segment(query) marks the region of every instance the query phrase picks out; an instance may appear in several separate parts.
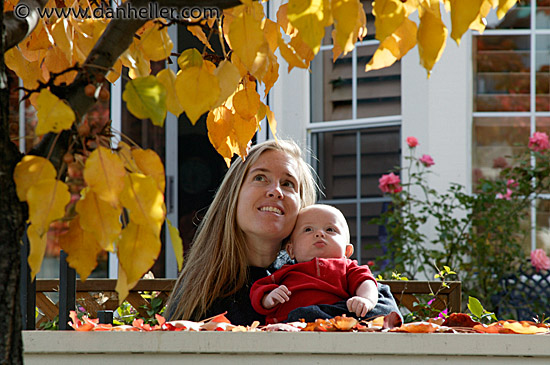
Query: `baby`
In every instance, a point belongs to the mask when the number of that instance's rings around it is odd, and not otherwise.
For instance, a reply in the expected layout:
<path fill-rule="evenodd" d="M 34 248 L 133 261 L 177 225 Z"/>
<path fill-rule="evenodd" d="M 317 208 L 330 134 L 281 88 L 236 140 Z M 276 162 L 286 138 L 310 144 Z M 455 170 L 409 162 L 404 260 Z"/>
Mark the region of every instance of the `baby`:
<path fill-rule="evenodd" d="M 277 323 L 285 321 L 293 309 L 319 304 L 334 304 L 345 299 L 347 310 L 358 317 L 363 317 L 374 308 L 378 300 L 377 284 L 368 266 L 359 266 L 356 261 L 348 259 L 353 252 L 347 223 L 342 213 L 333 206 L 317 204 L 301 209 L 297 221 L 286 248 L 290 257 L 296 260 L 297 264 L 284 266 L 272 275 L 256 281 L 251 288 L 250 296 L 253 308 L 259 313 L 266 316 L 266 323 Z"/>

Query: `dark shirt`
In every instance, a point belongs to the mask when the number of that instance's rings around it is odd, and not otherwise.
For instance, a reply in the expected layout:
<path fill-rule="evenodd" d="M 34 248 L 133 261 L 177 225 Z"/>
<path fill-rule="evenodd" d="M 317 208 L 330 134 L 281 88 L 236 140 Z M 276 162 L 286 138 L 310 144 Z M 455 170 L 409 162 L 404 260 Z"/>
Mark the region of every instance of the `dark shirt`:
<path fill-rule="evenodd" d="M 276 259 L 268 268 L 264 268 L 251 266 L 248 267 L 248 279 L 244 286 L 234 294 L 230 296 L 216 299 L 206 313 L 203 319 L 212 317 L 227 311 L 226 318 L 230 320 L 232 324 L 239 325 L 250 325 L 255 321 L 259 321 L 261 325 L 265 324 L 265 316 L 257 313 L 253 308 L 250 299 L 250 289 L 255 281 L 262 278 L 270 275 L 284 265 L 293 262 L 285 251 L 281 251 Z M 171 318 L 175 308 L 167 308 L 167 318 Z"/>

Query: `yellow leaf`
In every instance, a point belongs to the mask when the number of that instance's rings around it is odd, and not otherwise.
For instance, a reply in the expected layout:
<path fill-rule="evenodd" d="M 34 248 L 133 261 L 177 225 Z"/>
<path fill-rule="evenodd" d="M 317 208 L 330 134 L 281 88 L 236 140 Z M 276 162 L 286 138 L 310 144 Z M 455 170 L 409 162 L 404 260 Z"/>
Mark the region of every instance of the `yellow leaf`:
<path fill-rule="evenodd" d="M 123 93 L 122 98 L 126 102 L 128 110 L 136 117 L 142 119 L 150 118 L 153 124 L 162 127 L 167 113 L 166 102 L 166 89 L 163 84 L 158 81 L 153 75 L 148 75 L 150 76 L 137 78 L 128 82 Z"/>
<path fill-rule="evenodd" d="M 71 60 L 73 56 L 73 31 L 72 26 L 67 18 L 59 18 L 53 26 L 52 25 L 51 34 L 54 38 L 56 47 L 59 47 L 65 55 L 68 60 Z"/>
<path fill-rule="evenodd" d="M 469 28 L 472 23 L 478 18 L 481 6 L 484 0 L 451 0 L 451 21 L 452 25 L 451 38 L 455 40 L 459 44 L 462 36 Z"/>
<path fill-rule="evenodd" d="M 405 8 L 403 4 L 400 0 L 375 0 L 373 4 L 373 13 L 375 17 L 376 39 L 382 41 L 393 33 L 403 22 L 405 18 Z"/>
<path fill-rule="evenodd" d="M 275 22 L 267 18 L 263 20 L 263 26 L 264 36 L 269 46 L 270 51 L 274 53 L 278 46 L 278 39 L 280 36 L 279 25 Z"/>
<path fill-rule="evenodd" d="M 76 211 L 79 215 L 81 219 L 80 224 L 81 228 L 93 235 L 94 239 L 100 246 L 103 250 L 113 252 L 113 244 L 120 233 L 122 228 L 120 218 L 122 211 L 120 207 L 114 208 L 106 202 L 98 198 L 96 194 L 92 191 L 88 191 L 83 198 L 78 201 L 76 205 Z"/>
<path fill-rule="evenodd" d="M 219 106 L 226 101 L 228 97 L 234 93 L 238 86 L 241 79 L 240 73 L 238 69 L 234 64 L 227 60 L 223 60 L 218 66 L 214 73 L 219 80 L 220 94 L 219 98 L 213 106 L 214 109 Z"/>
<path fill-rule="evenodd" d="M 248 145 L 251 139 L 252 139 L 258 128 L 258 123 L 255 117 L 247 118 L 242 118 L 239 114 L 235 114 L 235 117 L 233 127 L 234 132 L 232 136 L 235 143 L 239 151 L 238 153 L 240 157 L 244 160 L 247 154 Z"/>
<path fill-rule="evenodd" d="M 287 44 L 286 44 L 282 38 L 279 38 L 279 49 L 281 54 L 288 64 L 288 72 L 290 72 L 293 67 L 303 68 L 307 68 L 307 66 L 300 57 L 298 57 L 293 49 Z"/>
<path fill-rule="evenodd" d="M 37 101 L 38 105 L 37 115 L 38 119 L 38 123 L 36 127 L 36 134 L 41 135 L 50 132 L 57 133 L 65 129 L 69 129 L 72 125 L 76 118 L 74 112 L 67 104 L 52 93 L 47 89 L 43 89 L 39 94 Z"/>
<path fill-rule="evenodd" d="M 210 73 L 203 67 L 190 67 L 178 73 L 175 83 L 177 95 L 180 103 L 183 107 L 186 114 L 193 125 L 194 125 L 201 115 L 205 113 L 214 106 L 220 95 L 220 89 L 218 80 L 216 76 Z"/>
<path fill-rule="evenodd" d="M 97 265 L 97 255 L 102 251 L 102 247 L 98 243 L 92 233 L 85 230 L 81 227 L 81 222 L 86 218 L 77 216 L 70 223 L 68 232 L 67 232 L 59 237 L 59 243 L 61 248 L 67 255 L 67 261 L 70 267 L 74 268 L 80 276 L 81 281 L 85 281 Z"/>
<path fill-rule="evenodd" d="M 147 227 L 142 226 L 130 221 L 127 227 L 123 229 L 120 240 L 117 243 L 117 255 L 121 266 L 126 274 L 126 279 L 127 283 L 133 283 L 140 279 L 152 266 L 160 253 L 161 245 L 159 237 L 151 232 Z"/>
<path fill-rule="evenodd" d="M 278 79 L 279 75 L 278 71 L 279 67 L 276 56 L 272 53 L 269 53 L 268 57 L 270 62 L 268 70 L 264 76 L 263 81 L 265 87 L 264 94 L 266 97 L 270 90 Z"/>
<path fill-rule="evenodd" d="M 126 173 L 124 165 L 118 156 L 105 147 L 100 146 L 92 152 L 86 161 L 83 173 L 84 179 L 91 190 L 95 192 L 100 199 L 107 202 L 113 207 L 119 206 L 119 196 L 124 186 L 124 177 Z"/>
<path fill-rule="evenodd" d="M 239 58 L 245 67 L 250 71 L 252 70 L 258 53 L 262 45 L 266 44 L 266 42 L 263 31 L 261 27 L 261 19 L 256 19 L 254 6 L 259 5 L 261 8 L 261 4 L 256 3 L 252 6 L 247 6 L 237 7 L 236 11 L 242 9 L 236 18 L 234 18 L 230 25 L 229 31 L 227 35 L 230 44 L 234 52 Z"/>
<path fill-rule="evenodd" d="M 112 68 L 108 71 L 105 77 L 109 82 L 114 83 L 120 76 L 122 72 L 122 62 L 119 58 L 115 63 Z"/>
<path fill-rule="evenodd" d="M 276 132 L 277 122 L 275 118 L 274 114 L 271 110 L 267 104 L 266 107 L 266 114 L 269 125 L 270 128 L 272 133 L 276 140 Z"/>
<path fill-rule="evenodd" d="M 161 24 L 155 22 L 155 25 L 147 29 L 141 36 L 140 47 L 146 57 L 153 61 L 160 61 L 168 58 L 171 54 L 173 43 L 168 34 L 168 27 L 164 26 L 161 29 Z"/>
<path fill-rule="evenodd" d="M 122 267 L 119 261 L 118 270 L 118 276 L 117 283 L 115 289 L 118 293 L 119 305 L 122 304 L 129 294 L 129 290 L 133 288 L 137 283 L 139 279 L 131 283 L 128 282 L 126 273 Z"/>
<path fill-rule="evenodd" d="M 420 23 L 417 35 L 418 47 L 421 65 L 427 70 L 429 75 L 435 63 L 438 61 L 442 54 L 445 47 L 448 31 L 440 17 L 436 16 L 432 11 L 421 11 L 420 18 Z"/>
<path fill-rule="evenodd" d="M 150 149 L 142 150 L 144 149 L 136 148 L 131 151 L 134 159 L 141 172 L 146 175 L 152 177 L 156 181 L 158 189 L 163 193 L 165 189 L 165 173 L 164 166 L 160 158 L 156 152 Z"/>
<path fill-rule="evenodd" d="M 15 167 L 13 177 L 16 184 L 16 191 L 20 201 L 25 201 L 28 189 L 33 185 L 42 180 L 54 180 L 56 177 L 56 170 L 49 160 L 40 156 L 26 155 L 22 159 Z"/>
<path fill-rule="evenodd" d="M 49 80 L 50 76 L 50 72 L 57 73 L 61 73 L 73 65 L 67 58 L 61 49 L 56 47 L 46 50 L 44 58 L 42 63 L 42 67 L 43 75 L 44 79 Z M 60 85 L 64 83 L 69 84 L 73 81 L 78 71 L 69 71 L 61 74 L 55 78 L 54 85 Z"/>
<path fill-rule="evenodd" d="M 25 88 L 31 89 L 35 89 L 38 85 L 38 81 L 41 80 L 41 73 L 40 66 L 38 61 L 30 62 L 25 58 L 19 48 L 13 47 L 5 53 L 5 60 L 6 66 L 12 70 L 23 80 L 23 84 Z"/>
<path fill-rule="evenodd" d="M 30 249 L 27 261 L 31 270 L 31 282 L 35 278 L 37 274 L 40 270 L 44 255 L 47 243 L 47 234 L 38 232 L 35 226 L 32 224 L 27 227 L 27 234 L 29 241 L 30 245 Z"/>
<path fill-rule="evenodd" d="M 68 187 L 65 183 L 54 179 L 49 179 L 40 181 L 30 187 L 27 192 L 27 200 L 29 208 L 29 220 L 34 226 L 37 233 L 42 236 L 48 231 L 50 223 L 61 218 L 65 215 L 65 207 L 70 201 L 70 195 Z"/>
<path fill-rule="evenodd" d="M 302 39 L 312 50 L 314 54 L 318 53 L 323 38 L 325 33 L 325 26 L 329 25 L 331 21 L 330 2 L 326 0 L 289 0 L 287 11 L 287 17 L 292 26 L 297 29 Z"/>
<path fill-rule="evenodd" d="M 375 70 L 390 66 L 396 61 L 400 59 L 411 49 L 416 45 L 417 39 L 417 24 L 407 18 L 401 25 L 390 37 L 387 37 L 379 46 L 372 58 L 366 66 L 365 71 Z"/>
<path fill-rule="evenodd" d="M 498 0 L 498 6 L 497 15 L 498 19 L 502 19 L 507 12 L 516 4 L 518 0 Z"/>
<path fill-rule="evenodd" d="M 304 63 L 308 68 L 310 63 L 314 59 L 315 55 L 314 55 L 312 50 L 301 38 L 298 33 L 292 36 L 289 44 L 294 50 L 298 56 Z"/>
<path fill-rule="evenodd" d="M 179 102 L 177 98 L 176 92 L 175 85 L 176 76 L 172 70 L 168 68 L 166 68 L 157 73 L 156 77 L 160 83 L 164 86 L 167 91 L 166 96 L 166 102 L 167 110 L 178 117 L 183 111 L 183 108 Z"/>
<path fill-rule="evenodd" d="M 334 36 L 335 42 L 342 48 L 344 55 L 351 51 L 355 47 L 355 43 L 359 35 L 359 29 L 366 27 L 366 19 L 362 5 L 359 0 L 333 0 L 332 5 L 332 14 L 334 21 Z M 356 18 L 356 23 L 350 20 Z M 361 12 L 363 16 L 360 15 Z"/>
<path fill-rule="evenodd" d="M 234 150 L 229 136 L 230 136 L 234 119 L 234 114 L 226 107 L 222 105 L 209 113 L 207 119 L 207 127 L 209 139 L 212 145 L 225 160 L 227 165 L 229 166 L 233 154 L 237 152 L 238 148 Z"/>
<path fill-rule="evenodd" d="M 120 59 L 123 65 L 129 68 L 128 76 L 132 79 L 139 77 L 147 77 L 151 73 L 150 62 L 144 56 L 143 52 L 137 47 L 135 41 L 134 41 L 126 51 L 121 55 Z"/>
<path fill-rule="evenodd" d="M 187 27 L 187 30 L 190 32 L 201 42 L 209 49 L 213 52 L 215 52 L 214 51 L 208 40 L 208 39 L 201 26 L 197 25 L 192 25 Z"/>
<path fill-rule="evenodd" d="M 191 67 L 202 67 L 203 61 L 202 56 L 198 50 L 194 48 L 190 48 L 181 53 L 177 61 L 179 66 L 181 70 L 184 70 Z"/>
<path fill-rule="evenodd" d="M 160 233 L 161 226 L 165 218 L 164 203 L 164 198 L 162 192 L 158 189 L 156 181 L 152 177 L 137 173 L 131 173 L 124 178 L 125 184 L 120 196 L 120 200 L 124 207 L 128 209 L 130 216 L 130 220 L 145 227 L 149 228 L 154 235 L 158 237 Z"/>
<path fill-rule="evenodd" d="M 493 1 L 495 1 L 495 5 L 498 0 L 483 0 L 483 2 L 481 6 L 480 11 L 475 21 L 470 25 L 470 29 L 477 31 L 481 34 L 483 33 L 486 27 L 485 23 L 485 19 L 493 7 Z"/>
<path fill-rule="evenodd" d="M 240 116 L 245 119 L 249 119 L 255 116 L 257 112 L 260 105 L 260 97 L 255 88 L 255 83 L 251 84 L 253 85 L 246 84 L 244 89 L 237 92 L 233 97 L 233 107 Z"/>
<path fill-rule="evenodd" d="M 170 236 L 172 245 L 177 263 L 178 271 L 181 271 L 183 264 L 184 256 L 184 252 L 183 243 L 177 228 L 173 226 L 169 219 L 166 220 Z"/>
<path fill-rule="evenodd" d="M 122 141 L 119 141 L 117 149 L 117 153 L 119 157 L 123 163 L 125 168 L 131 172 L 141 172 L 136 164 L 134 159 L 132 155 L 131 148 L 128 144 Z"/>

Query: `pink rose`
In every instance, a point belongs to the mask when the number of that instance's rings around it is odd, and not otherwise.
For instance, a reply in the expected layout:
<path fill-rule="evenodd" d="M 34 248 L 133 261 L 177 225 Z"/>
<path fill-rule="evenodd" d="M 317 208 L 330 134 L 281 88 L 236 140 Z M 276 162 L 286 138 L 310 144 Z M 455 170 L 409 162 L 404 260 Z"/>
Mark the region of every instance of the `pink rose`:
<path fill-rule="evenodd" d="M 520 184 L 514 179 L 510 179 L 508 180 L 507 181 L 507 187 L 512 188 L 516 187 Z"/>
<path fill-rule="evenodd" d="M 550 148 L 550 144 L 548 135 L 544 132 L 535 132 L 532 137 L 529 138 L 529 141 L 528 146 L 531 150 L 539 152 L 544 151 Z"/>
<path fill-rule="evenodd" d="M 496 196 L 497 199 L 501 199 L 510 200 L 513 192 L 512 191 L 511 189 L 507 188 L 506 194 L 502 195 L 504 194 L 498 193 Z"/>
<path fill-rule="evenodd" d="M 406 141 L 409 147 L 412 148 L 416 147 L 418 145 L 418 141 L 417 138 L 410 136 L 406 138 Z"/>
<path fill-rule="evenodd" d="M 393 173 L 389 173 L 391 174 L 382 175 L 382 176 L 379 180 L 379 187 L 382 192 L 389 193 L 397 193 L 401 191 L 402 191 L 402 186 L 400 184 L 400 180 L 399 176 L 398 176 Z"/>
<path fill-rule="evenodd" d="M 434 165 L 435 164 L 431 156 L 424 154 L 419 160 L 425 167 L 429 167 Z"/>
<path fill-rule="evenodd" d="M 535 268 L 538 273 L 541 270 L 546 270 L 546 271 L 550 269 L 550 260 L 543 249 L 536 249 L 531 252 L 531 262 L 532 264 Z"/>

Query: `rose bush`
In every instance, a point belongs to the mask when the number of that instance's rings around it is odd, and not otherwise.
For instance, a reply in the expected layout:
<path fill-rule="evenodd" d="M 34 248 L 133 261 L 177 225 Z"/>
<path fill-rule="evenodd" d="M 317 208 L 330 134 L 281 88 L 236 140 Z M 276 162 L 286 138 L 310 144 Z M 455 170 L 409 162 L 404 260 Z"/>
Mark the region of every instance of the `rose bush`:
<path fill-rule="evenodd" d="M 452 184 L 444 193 L 431 189 L 427 178 L 435 162 L 430 155 L 415 156 L 419 141 L 412 136 L 406 139 L 409 150 L 404 166 L 379 178 L 380 189 L 391 196 L 390 208 L 371 222 L 386 228 L 388 236 L 383 242 L 386 254 L 378 258 L 377 266 L 385 278 L 397 271 L 410 279 L 432 278 L 443 266 L 451 267 L 458 273 L 447 280 L 461 279 L 464 297 L 478 297 L 490 311 L 497 311 L 506 299 L 504 279 L 513 275 L 526 263 L 529 244 L 527 239 L 530 233 L 529 208 L 539 195 L 550 191 L 550 143 L 547 133 L 535 132 L 520 154 L 514 157 L 503 157 L 499 163 L 500 175 L 495 179 L 478 178 L 473 194 L 467 193 L 462 185 Z M 544 252 L 538 251 L 532 254 L 532 262 L 538 270 L 550 270 L 550 261 Z"/>

